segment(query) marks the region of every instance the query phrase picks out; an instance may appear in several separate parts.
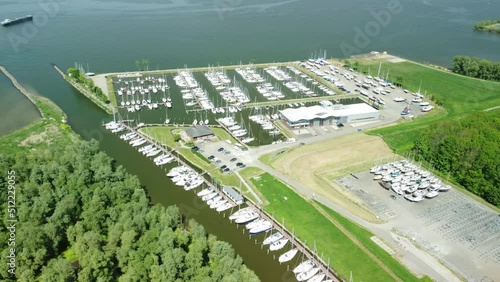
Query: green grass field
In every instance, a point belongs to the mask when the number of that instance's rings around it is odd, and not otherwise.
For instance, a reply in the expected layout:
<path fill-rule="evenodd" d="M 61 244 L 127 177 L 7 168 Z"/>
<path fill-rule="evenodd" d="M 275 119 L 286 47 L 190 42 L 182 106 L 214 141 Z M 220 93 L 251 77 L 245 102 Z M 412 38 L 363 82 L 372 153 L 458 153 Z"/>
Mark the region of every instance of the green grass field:
<path fill-rule="evenodd" d="M 266 172 L 257 177 L 252 178 L 253 183 L 270 204 L 263 207 L 268 213 L 273 214 L 278 221 L 284 220 L 287 229 L 294 230 L 297 237 L 311 247 L 315 241 L 318 252 L 323 254 L 325 261 L 330 257 L 332 267 L 346 279 L 352 270 L 354 281 L 393 281 L 394 279 L 363 251 L 345 234 L 333 224 L 307 201 L 283 183 Z M 386 265 L 403 281 L 421 281 L 400 264 L 381 249 L 373 243 L 366 242 L 366 238 L 373 236 L 369 232 L 351 223 L 346 219 L 338 221 L 363 243 L 376 256 L 383 260 Z M 256 171 L 250 171 L 251 174 L 256 175 Z"/>
<path fill-rule="evenodd" d="M 353 62 L 358 62 L 360 67 L 364 71 L 370 70 L 371 75 L 375 75 L 378 70 L 381 62 L 381 73 L 385 73 L 389 72 L 389 79 L 395 81 L 398 76 L 403 78 L 403 87 L 411 91 L 416 92 L 420 87 L 420 92 L 433 100 L 443 108 L 439 111 L 435 110 L 430 114 L 410 122 L 403 122 L 397 125 L 371 130 L 367 132 L 376 135 L 381 135 L 388 144 L 392 148 L 398 153 L 403 153 L 409 150 L 413 145 L 413 140 L 420 135 L 421 131 L 430 125 L 445 118 L 449 119 L 461 117 L 471 112 L 483 110 L 500 105 L 500 82 L 488 81 L 462 76 L 443 70 L 409 61 L 396 63 L 388 62 L 384 60 L 360 59 L 350 61 Z"/>

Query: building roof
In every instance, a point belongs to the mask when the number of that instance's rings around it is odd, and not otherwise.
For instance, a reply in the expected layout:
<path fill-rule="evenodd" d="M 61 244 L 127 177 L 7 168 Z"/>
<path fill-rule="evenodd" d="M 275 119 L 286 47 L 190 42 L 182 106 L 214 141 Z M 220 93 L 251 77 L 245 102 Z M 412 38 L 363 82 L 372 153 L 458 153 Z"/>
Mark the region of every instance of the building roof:
<path fill-rule="evenodd" d="M 375 113 L 379 111 L 365 103 L 358 103 L 360 104 L 342 105 L 333 105 L 330 107 L 323 107 L 318 105 L 307 107 L 293 108 L 289 108 L 279 111 L 287 120 L 291 122 L 310 121 L 316 119 L 325 119 L 335 117 L 340 117 L 349 116 L 357 114 Z"/>
<path fill-rule="evenodd" d="M 238 204 L 243 203 L 244 199 L 238 192 L 234 190 L 232 186 L 223 186 L 223 190 L 226 195 L 227 195 Z"/>
<path fill-rule="evenodd" d="M 192 138 L 198 138 L 207 136 L 214 135 L 214 134 L 207 125 L 197 125 L 186 129 L 186 131 L 185 129 L 187 135 Z"/>

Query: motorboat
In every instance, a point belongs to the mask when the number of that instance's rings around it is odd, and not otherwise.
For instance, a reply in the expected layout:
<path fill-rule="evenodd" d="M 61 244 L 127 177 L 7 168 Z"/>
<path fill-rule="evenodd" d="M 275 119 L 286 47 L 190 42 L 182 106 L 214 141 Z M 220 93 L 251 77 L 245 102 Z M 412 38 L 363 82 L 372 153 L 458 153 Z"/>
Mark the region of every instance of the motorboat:
<path fill-rule="evenodd" d="M 207 188 L 205 189 L 204 189 L 197 193 L 198 196 L 201 197 L 202 197 L 213 192 L 214 192 L 212 188 Z"/>
<path fill-rule="evenodd" d="M 287 262 L 293 259 L 298 252 L 298 249 L 296 248 L 293 249 L 288 251 L 281 255 L 280 255 L 279 259 L 278 259 L 280 263 Z"/>
<path fill-rule="evenodd" d="M 437 196 L 438 196 L 439 192 L 438 194 L 438 191 L 432 191 L 428 192 L 425 196 L 427 198 L 433 198 Z"/>
<path fill-rule="evenodd" d="M 229 202 L 227 202 L 218 207 L 216 209 L 217 212 L 222 212 L 232 207 L 233 205 Z"/>
<path fill-rule="evenodd" d="M 211 193 L 210 193 L 206 195 L 205 194 L 202 198 L 203 201 L 207 201 L 213 198 L 219 194 L 217 192 L 213 192 Z"/>
<path fill-rule="evenodd" d="M 401 97 L 396 97 L 392 100 L 395 102 L 402 102 L 406 101 L 406 99 Z"/>
<path fill-rule="evenodd" d="M 422 112 L 427 112 L 431 111 L 434 107 L 430 105 L 428 106 L 426 106 L 421 109 Z"/>
<path fill-rule="evenodd" d="M 242 224 L 244 224 L 257 219 L 260 217 L 258 213 L 254 212 L 250 212 L 241 216 L 236 219 L 235 218 L 235 223 Z"/>
<path fill-rule="evenodd" d="M 266 221 L 265 219 L 258 219 L 258 220 L 251 222 L 245 225 L 246 230 L 247 229 L 251 229 Z"/>
<path fill-rule="evenodd" d="M 283 248 L 288 242 L 289 240 L 285 238 L 286 239 L 281 239 L 271 244 L 270 245 L 269 249 L 272 251 L 279 250 Z"/>
<path fill-rule="evenodd" d="M 229 216 L 230 221 L 231 220 L 234 220 L 243 215 L 250 212 L 254 212 L 253 208 L 249 207 L 245 207 L 245 208 L 240 209 Z"/>
<path fill-rule="evenodd" d="M 266 220 L 261 223 L 255 226 L 249 230 L 249 233 L 252 234 L 259 234 L 263 232 L 265 232 L 269 230 L 273 227 L 273 224 L 270 222 Z"/>
<path fill-rule="evenodd" d="M 278 232 L 277 232 L 273 234 L 264 239 L 263 244 L 264 245 L 268 245 L 273 243 L 278 240 L 282 239 L 284 237 L 282 233 Z"/>
<path fill-rule="evenodd" d="M 207 205 L 211 206 L 212 204 L 217 202 L 221 200 L 222 198 L 222 196 L 218 195 L 214 197 L 209 199 L 206 201 Z"/>

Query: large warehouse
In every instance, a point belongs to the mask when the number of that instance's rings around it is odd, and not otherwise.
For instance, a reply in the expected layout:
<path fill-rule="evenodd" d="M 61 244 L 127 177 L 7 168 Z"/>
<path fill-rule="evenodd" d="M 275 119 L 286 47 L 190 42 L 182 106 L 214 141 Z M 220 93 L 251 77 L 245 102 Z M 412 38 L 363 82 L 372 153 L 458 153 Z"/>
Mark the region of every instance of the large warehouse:
<path fill-rule="evenodd" d="M 280 111 L 280 117 L 287 122 L 289 126 L 293 128 L 300 127 L 318 126 L 342 123 L 347 123 L 379 119 L 379 111 L 365 103 L 346 105 L 335 104 L 335 105 L 328 101 L 321 101 L 319 105 L 307 107 L 293 108 L 288 108 Z"/>

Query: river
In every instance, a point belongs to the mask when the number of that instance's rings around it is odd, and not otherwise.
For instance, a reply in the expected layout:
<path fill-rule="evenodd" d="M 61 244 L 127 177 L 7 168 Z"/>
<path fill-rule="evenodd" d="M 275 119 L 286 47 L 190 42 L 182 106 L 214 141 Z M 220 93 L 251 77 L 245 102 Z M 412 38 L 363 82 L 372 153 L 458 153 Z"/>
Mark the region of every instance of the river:
<path fill-rule="evenodd" d="M 162 171 L 115 136 L 102 130 L 100 123 L 110 117 L 64 82 L 51 66 L 54 62 L 64 70 L 78 62 L 94 72 L 132 71 L 137 69 L 135 60 L 149 59 L 151 69 L 191 67 L 254 61 L 258 63 L 265 62 L 301 60 L 322 49 L 328 50 L 327 57 L 344 57 L 354 50 L 362 53 L 374 50 L 384 51 L 415 60 L 448 66 L 455 55 L 462 54 L 500 61 L 500 36 L 488 33 L 474 32 L 471 27 L 479 20 L 496 18 L 500 7 L 500 2 L 483 0 L 434 0 L 414 1 L 360 0 L 342 1 L 320 0 L 210 0 L 144 0 L 91 0 L 87 1 L 65 0 L 11 0 L 2 2 L 0 19 L 31 14 L 35 16 L 35 23 L 0 28 L 0 62 L 27 88 L 54 101 L 67 113 L 71 127 L 85 139 L 98 138 L 103 150 L 131 173 L 137 175 L 154 203 L 179 205 L 186 214 L 204 225 L 207 231 L 232 244 L 248 266 L 256 272 L 263 281 L 293 281 L 293 277 L 269 255 L 226 219 L 199 204 L 195 195 L 173 186 Z M 0 80 L 0 116 L 2 123 L 0 134 L 14 130 L 37 118 L 35 110 L 19 93 L 18 97 L 7 80 L 3 76 Z"/>

